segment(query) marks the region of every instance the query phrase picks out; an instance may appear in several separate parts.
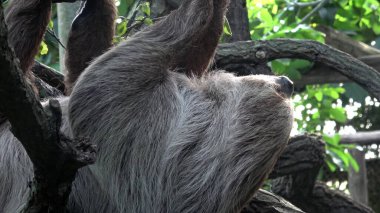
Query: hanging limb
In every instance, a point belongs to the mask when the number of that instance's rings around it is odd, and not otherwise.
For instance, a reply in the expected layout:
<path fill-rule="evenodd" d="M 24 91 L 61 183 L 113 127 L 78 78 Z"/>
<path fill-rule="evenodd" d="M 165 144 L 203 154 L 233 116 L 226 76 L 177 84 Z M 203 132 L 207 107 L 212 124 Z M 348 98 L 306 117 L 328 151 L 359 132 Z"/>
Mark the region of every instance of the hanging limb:
<path fill-rule="evenodd" d="M 80 12 L 74 20 L 69 35 L 66 47 L 65 60 L 65 66 L 67 70 L 65 78 L 65 83 L 66 95 L 70 94 L 76 80 L 93 59 L 99 56 L 109 49 L 112 45 L 113 39 L 115 32 L 115 22 L 117 11 L 114 0 L 87 0 L 82 8 Z"/>

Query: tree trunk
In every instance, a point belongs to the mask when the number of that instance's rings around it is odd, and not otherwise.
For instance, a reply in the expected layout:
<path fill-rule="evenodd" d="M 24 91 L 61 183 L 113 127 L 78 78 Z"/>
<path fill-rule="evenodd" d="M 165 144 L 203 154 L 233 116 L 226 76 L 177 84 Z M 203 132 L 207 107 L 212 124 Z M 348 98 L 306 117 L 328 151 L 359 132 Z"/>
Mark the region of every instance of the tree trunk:
<path fill-rule="evenodd" d="M 72 22 L 76 15 L 79 8 L 80 8 L 81 2 L 77 2 L 73 3 L 61 3 L 57 4 L 58 26 L 58 30 L 59 38 L 62 44 L 66 46 L 68 38 L 68 35 L 70 31 Z M 65 56 L 65 49 L 61 46 L 59 46 L 59 54 L 60 68 L 61 72 L 65 74 L 65 64 L 64 60 Z"/>
<path fill-rule="evenodd" d="M 365 153 L 366 152 L 355 149 L 350 151 L 350 152 L 357 162 L 359 166 L 359 171 L 357 172 L 353 170 L 355 169 L 350 168 L 348 172 L 348 176 L 349 190 L 353 199 L 356 201 L 366 205 L 368 204 L 368 195 L 367 176 L 367 172 L 365 158 Z"/>
<path fill-rule="evenodd" d="M 248 15 L 246 5 L 246 0 L 231 0 L 228 11 L 227 16 L 228 21 L 231 28 L 232 34 L 232 36 L 227 38 L 228 43 L 229 42 L 242 41 L 250 40 L 250 35 L 249 26 Z"/>

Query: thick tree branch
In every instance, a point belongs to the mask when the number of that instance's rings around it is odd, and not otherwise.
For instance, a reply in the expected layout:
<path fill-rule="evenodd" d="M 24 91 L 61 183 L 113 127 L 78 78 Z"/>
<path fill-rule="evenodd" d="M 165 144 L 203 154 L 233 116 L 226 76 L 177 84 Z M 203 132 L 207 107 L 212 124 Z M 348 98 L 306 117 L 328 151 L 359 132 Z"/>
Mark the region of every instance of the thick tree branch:
<path fill-rule="evenodd" d="M 227 37 L 227 41 L 230 42 L 241 41 L 250 40 L 250 35 L 249 26 L 248 15 L 246 5 L 246 0 L 232 0 L 230 3 L 227 15 L 227 18 L 231 28 L 232 33 L 232 37 Z"/>
<path fill-rule="evenodd" d="M 332 190 L 327 186 L 323 183 L 317 182 L 313 188 L 309 195 L 306 196 L 299 194 L 291 188 L 297 188 L 303 186 L 299 186 L 300 180 L 289 177 L 288 178 L 273 184 L 273 189 L 274 193 L 283 197 L 299 207 L 306 212 L 311 213 L 319 213 L 323 212 L 336 213 L 344 213 L 348 212 L 353 213 L 374 213 L 372 209 L 353 200 L 343 193 L 337 190 Z"/>
<path fill-rule="evenodd" d="M 64 78 L 63 74 L 60 73 L 52 68 L 40 63 L 40 62 L 35 61 L 35 62 L 32 68 L 32 72 L 35 73 L 33 74 L 42 80 L 47 83 L 52 87 L 56 88 L 57 89 L 63 93 L 65 89 Z"/>
<path fill-rule="evenodd" d="M 52 0 L 52 3 L 62 3 L 66 2 L 67 3 L 71 3 L 79 1 L 86 1 L 84 0 Z"/>
<path fill-rule="evenodd" d="M 13 133 L 20 141 L 24 147 L 34 165 L 35 176 L 31 186 L 31 196 L 24 210 L 26 212 L 64 212 L 67 200 L 71 190 L 71 184 L 75 177 L 77 170 L 81 167 L 94 162 L 94 151 L 92 146 L 85 141 L 74 143 L 59 133 L 61 122 L 61 113 L 58 101 L 52 100 L 47 108 L 43 108 L 38 99 L 32 91 L 31 87 L 26 81 L 20 68 L 19 61 L 9 46 L 7 40 L 7 31 L 4 19 L 4 14 L 0 3 L 0 110 L 7 118 L 11 124 Z"/>
<path fill-rule="evenodd" d="M 216 63 L 218 67 L 223 67 L 231 63 L 233 64 L 240 63 L 251 63 L 260 64 L 277 59 L 286 58 L 295 58 L 308 60 L 321 63 L 329 67 L 332 67 L 345 76 L 351 79 L 360 85 L 370 93 L 380 100 L 380 73 L 362 62 L 345 53 L 318 42 L 305 40 L 283 39 L 274 39 L 276 40 L 262 41 L 258 41 L 238 42 L 225 44 L 221 44 L 218 49 L 216 56 Z"/>
<path fill-rule="evenodd" d="M 380 54 L 380 50 L 377 49 L 362 42 L 357 41 L 351 38 L 345 34 L 334 29 L 326 26 L 321 25 L 317 27 L 317 30 L 322 32 L 326 35 L 325 40 L 326 44 L 331 46 L 337 49 L 347 53 L 351 55 L 356 58 L 359 58 L 364 56 L 373 55 L 378 55 Z"/>
<path fill-rule="evenodd" d="M 289 142 L 287 147 L 281 155 L 269 177 L 271 179 L 293 174 L 301 173 L 307 171 L 317 168 L 317 171 L 324 164 L 325 154 L 325 145 L 319 138 L 315 136 L 304 135 L 300 135 L 291 138 Z M 305 190 L 314 186 L 315 179 L 312 179 L 309 184 L 310 186 L 303 188 Z"/>
<path fill-rule="evenodd" d="M 243 210 L 241 213 L 295 213 L 302 213 L 303 211 L 296 207 L 292 204 L 287 201 L 283 198 L 279 196 L 264 190 L 260 189 L 254 196 L 252 200 L 249 203 Z"/>
<path fill-rule="evenodd" d="M 342 134 L 340 143 L 345 144 L 352 144 L 363 145 L 380 144 L 380 131 L 378 130 L 379 131 L 360 132 L 358 132 L 354 134 L 347 135 L 343 135 Z"/>
<path fill-rule="evenodd" d="M 371 67 L 380 72 L 380 50 L 373 47 L 362 42 L 357 41 L 351 38 L 345 34 L 334 29 L 326 26 L 318 26 L 317 29 L 322 32 L 326 35 L 325 41 L 327 45 L 331 46 L 339 50 L 347 53 L 360 60 Z M 302 87 L 309 84 L 339 83 L 348 82 L 352 81 L 352 80 L 341 74 L 335 69 L 324 65 L 318 62 L 310 71 L 303 75 L 301 79 L 295 81 L 296 87 Z"/>
<path fill-rule="evenodd" d="M 363 212 L 368 213 L 373 212 L 371 209 L 353 200 L 346 195 L 334 190 L 329 189 L 325 184 L 316 182 L 317 176 L 324 161 L 325 154 L 324 145 L 317 137 L 309 136 L 297 136 L 289 140 L 289 144 L 285 151 L 279 159 L 271 175 L 272 179 L 272 189 L 274 193 L 283 197 L 302 209 L 303 211 L 311 213 L 324 212 L 338 213 L 349 212 Z"/>

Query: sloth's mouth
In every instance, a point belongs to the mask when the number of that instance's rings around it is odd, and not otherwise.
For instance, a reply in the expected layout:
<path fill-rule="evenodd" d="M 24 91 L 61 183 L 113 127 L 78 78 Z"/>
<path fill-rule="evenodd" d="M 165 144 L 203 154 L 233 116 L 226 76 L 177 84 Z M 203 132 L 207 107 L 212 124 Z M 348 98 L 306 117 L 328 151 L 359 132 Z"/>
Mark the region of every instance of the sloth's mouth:
<path fill-rule="evenodd" d="M 294 91 L 294 85 L 292 81 L 288 78 L 284 76 L 280 76 L 276 81 L 277 85 L 276 89 L 279 94 L 283 97 L 286 98 L 290 98 Z"/>

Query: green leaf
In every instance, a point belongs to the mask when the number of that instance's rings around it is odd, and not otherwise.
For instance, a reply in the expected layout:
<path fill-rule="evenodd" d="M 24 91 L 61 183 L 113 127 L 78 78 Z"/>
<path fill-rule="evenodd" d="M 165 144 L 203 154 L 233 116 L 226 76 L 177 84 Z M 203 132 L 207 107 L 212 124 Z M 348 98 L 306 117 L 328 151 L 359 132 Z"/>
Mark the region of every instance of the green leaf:
<path fill-rule="evenodd" d="M 53 20 L 50 20 L 49 23 L 48 27 L 49 29 L 53 29 L 54 25 L 54 24 Z"/>
<path fill-rule="evenodd" d="M 335 134 L 334 136 L 331 136 L 324 134 L 322 137 L 325 142 L 331 145 L 338 145 L 340 141 L 341 137 L 339 134 Z"/>
<path fill-rule="evenodd" d="M 380 35 L 380 23 L 378 22 L 374 22 L 372 26 L 372 28 L 376 35 Z"/>
<path fill-rule="evenodd" d="M 270 65 L 271 65 L 272 70 L 278 75 L 283 75 L 285 73 L 286 67 L 283 63 L 278 60 L 273 60 L 275 61 L 271 61 Z"/>
<path fill-rule="evenodd" d="M 228 20 L 226 16 L 224 18 L 223 32 L 225 32 L 223 33 L 229 36 L 232 36 L 232 31 Z"/>
<path fill-rule="evenodd" d="M 329 160 L 327 160 L 325 161 L 328 167 L 331 172 L 335 172 L 337 170 L 337 166 L 331 161 Z"/>
<path fill-rule="evenodd" d="M 122 21 L 121 23 L 117 25 L 117 35 L 121 35 L 120 36 L 124 35 L 127 31 L 127 21 Z"/>
<path fill-rule="evenodd" d="M 342 161 L 344 165 L 345 168 L 348 168 L 350 164 L 348 155 L 350 154 L 346 152 L 344 152 L 344 150 L 333 147 L 329 147 L 328 149 L 339 157 L 337 158 Z"/>
<path fill-rule="evenodd" d="M 312 113 L 312 119 L 315 119 L 313 120 L 318 119 L 320 118 L 320 114 L 318 110 L 317 113 L 316 111 L 313 115 Z"/>
<path fill-rule="evenodd" d="M 151 12 L 150 11 L 150 3 L 148 2 L 144 2 L 144 3 L 140 5 L 140 11 L 142 11 L 145 15 L 150 16 Z"/>
<path fill-rule="evenodd" d="M 150 18 L 145 18 L 144 20 L 144 24 L 148 25 L 148 26 L 153 24 L 153 20 Z"/>
<path fill-rule="evenodd" d="M 46 45 L 45 41 L 42 41 L 40 47 L 40 55 L 46 55 L 47 54 L 49 49 L 48 48 L 47 43 Z"/>
<path fill-rule="evenodd" d="M 323 94 L 322 91 L 319 91 L 315 93 L 314 96 L 317 100 L 317 101 L 321 102 L 323 98 Z"/>
<path fill-rule="evenodd" d="M 350 166 L 354 169 L 355 172 L 359 172 L 360 167 L 359 166 L 357 162 L 352 156 L 349 152 L 347 156 L 349 161 Z"/>
<path fill-rule="evenodd" d="M 338 99 L 340 96 L 338 92 L 333 88 L 329 88 L 326 92 L 326 96 L 327 95 L 334 99 Z"/>
<path fill-rule="evenodd" d="M 330 118 L 331 118 L 341 123 L 345 123 L 347 120 L 346 114 L 344 109 L 342 108 L 334 108 L 330 110 Z"/>
<path fill-rule="evenodd" d="M 266 26 L 272 27 L 273 25 L 273 19 L 271 15 L 267 9 L 262 9 L 259 13 L 259 17 L 263 24 Z"/>
<path fill-rule="evenodd" d="M 120 0 L 120 5 L 118 7 L 118 14 L 120 15 L 124 15 L 126 14 L 128 9 L 128 5 L 126 0 Z"/>

